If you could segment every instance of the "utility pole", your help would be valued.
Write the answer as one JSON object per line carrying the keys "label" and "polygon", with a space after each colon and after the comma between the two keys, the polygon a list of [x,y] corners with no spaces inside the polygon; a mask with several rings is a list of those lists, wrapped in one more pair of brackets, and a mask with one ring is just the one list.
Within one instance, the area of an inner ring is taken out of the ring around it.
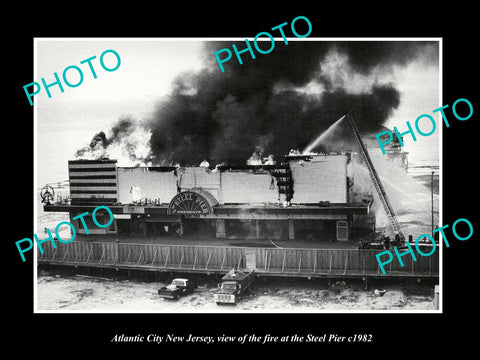
{"label": "utility pole", "polygon": [[433,235],[434,227],[434,190],[434,171],[432,171],[431,174],[431,207],[432,225],[432,233]]}

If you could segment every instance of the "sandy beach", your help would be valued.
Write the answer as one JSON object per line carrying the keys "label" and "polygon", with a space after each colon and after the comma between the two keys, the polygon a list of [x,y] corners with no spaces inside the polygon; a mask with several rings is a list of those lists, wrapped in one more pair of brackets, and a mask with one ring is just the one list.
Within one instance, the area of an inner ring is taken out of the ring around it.
{"label": "sandy beach", "polygon": [[38,290],[37,309],[41,311],[47,310],[74,312],[135,312],[187,313],[238,312],[300,312],[346,312],[369,311],[433,311],[433,288],[423,284],[419,286],[392,284],[382,288],[386,290],[383,296],[379,296],[374,287],[365,290],[360,282],[333,283],[329,286],[326,281],[318,282],[296,281],[269,281],[264,284],[261,280],[257,280],[250,294],[246,295],[236,306],[229,305],[217,306],[213,300],[213,294],[216,287],[214,283],[200,282],[195,292],[176,301],[163,299],[158,296],[157,289],[165,283],[107,279],[79,276],[68,276],[52,275],[42,271],[38,278]]}

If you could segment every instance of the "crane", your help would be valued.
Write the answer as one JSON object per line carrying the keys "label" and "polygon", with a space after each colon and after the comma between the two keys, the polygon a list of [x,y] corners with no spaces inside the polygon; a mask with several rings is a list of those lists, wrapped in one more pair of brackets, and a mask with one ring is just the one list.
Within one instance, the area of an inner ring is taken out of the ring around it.
{"label": "crane", "polygon": [[381,202],[386,213],[388,219],[395,234],[398,234],[401,242],[404,243],[405,237],[396,216],[393,208],[388,198],[384,188],[378,175],[374,167],[369,154],[362,140],[359,132],[353,117],[350,113],[347,113],[346,116],[354,134],[356,140],[360,148],[360,151],[368,169],[370,177],[379,196]]}

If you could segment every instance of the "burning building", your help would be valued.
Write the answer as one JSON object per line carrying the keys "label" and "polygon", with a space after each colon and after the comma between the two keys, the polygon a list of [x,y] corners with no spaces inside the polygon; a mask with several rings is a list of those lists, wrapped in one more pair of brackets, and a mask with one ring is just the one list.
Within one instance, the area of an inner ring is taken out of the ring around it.
{"label": "burning building", "polygon": [[[157,237],[168,236],[198,236],[222,238],[292,239],[308,239],[318,241],[349,241],[354,217],[369,216],[370,201],[357,201],[353,193],[353,176],[350,170],[352,153],[338,153],[333,154],[288,154],[280,164],[273,164],[269,161],[256,165],[218,166],[212,169],[204,164],[198,167],[158,166],[122,167],[117,165],[117,160],[69,160],[70,202],[45,205],[45,211],[69,212],[70,220],[80,234],[86,233],[80,221],[73,218],[87,211],[91,213],[97,205],[108,205],[114,215],[114,220],[110,227],[96,231],[105,234],[134,234]],[[84,216],[87,226],[93,223],[92,217]]]}
{"label": "burning building", "polygon": [[[361,225],[372,231],[375,226],[370,207],[372,194],[355,192],[352,165],[352,131],[339,117],[348,112],[355,114],[363,135],[376,133],[400,104],[400,92],[394,87],[393,68],[418,61],[437,63],[438,43],[428,41],[335,41],[293,42],[287,47],[279,47],[274,56],[258,58],[253,67],[233,67],[225,74],[220,73],[210,57],[223,43],[206,41],[203,51],[205,62],[201,71],[178,75],[172,85],[172,91],[157,104],[153,112],[141,121],[127,117],[114,124],[109,135],[99,132],[86,147],[76,152],[77,160],[69,161],[70,203],[45,205],[45,211],[67,211],[80,234],[84,229],[74,217],[101,205],[109,205],[116,219],[104,233],[122,234],[205,236],[221,238],[236,237],[292,239],[311,238],[320,241],[353,239],[351,229]],[[397,146],[387,155],[405,165],[406,154],[399,154]],[[306,153],[290,154],[278,162],[292,148],[307,149]],[[323,151],[325,154],[312,154],[308,151]],[[127,158],[129,164],[119,160],[122,156]],[[311,143],[316,134],[322,135]]]}

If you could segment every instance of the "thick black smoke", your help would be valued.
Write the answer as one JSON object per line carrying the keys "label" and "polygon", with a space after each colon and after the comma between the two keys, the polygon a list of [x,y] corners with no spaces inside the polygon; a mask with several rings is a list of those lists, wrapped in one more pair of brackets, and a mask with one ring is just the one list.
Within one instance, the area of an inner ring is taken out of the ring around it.
{"label": "thick black smoke", "polygon": [[[176,80],[172,91],[168,98],[158,104],[152,117],[146,121],[146,125],[151,131],[151,151],[156,164],[168,164],[197,165],[206,158],[213,165],[223,162],[234,164],[244,164],[254,151],[258,153],[260,148],[265,155],[272,154],[279,160],[292,149],[303,148],[314,138],[347,112],[351,112],[362,132],[369,133],[378,130],[400,103],[400,93],[391,85],[373,85],[368,92],[352,93],[333,82],[331,74],[327,75],[321,67],[321,63],[332,50],[347,57],[352,72],[368,76],[374,68],[389,71],[393,65],[405,65],[413,60],[424,57],[433,62],[436,43],[399,41],[375,42],[355,41],[345,42],[291,41],[286,45],[280,40],[271,53],[264,55],[256,53],[256,59],[251,59],[249,52],[242,55],[243,65],[239,64],[234,54],[229,62],[224,63],[225,72],[221,72],[213,53],[223,48],[232,49],[232,42],[207,42],[203,50],[204,70],[194,73],[181,74]],[[320,95],[297,90],[313,81],[322,86],[323,91]],[[239,50],[245,48],[245,42],[235,42]]]}
{"label": "thick black smoke", "polygon": [[78,150],[75,155],[76,158],[82,158],[86,157],[90,158],[93,157],[101,159],[106,157],[105,149],[113,142],[107,138],[106,134],[102,131],[101,131],[94,135],[92,139],[88,145]]}

